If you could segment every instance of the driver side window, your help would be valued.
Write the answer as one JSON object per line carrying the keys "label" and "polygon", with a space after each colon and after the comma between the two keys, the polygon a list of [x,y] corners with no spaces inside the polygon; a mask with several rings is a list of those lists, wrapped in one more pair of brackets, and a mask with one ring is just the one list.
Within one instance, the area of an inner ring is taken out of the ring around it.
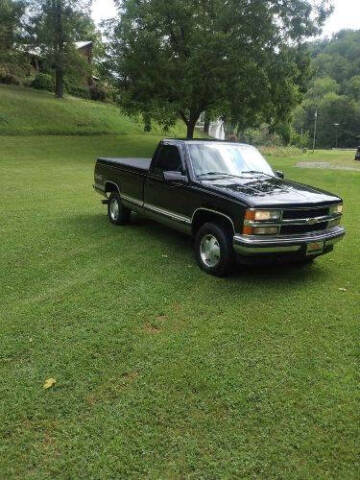
{"label": "driver side window", "polygon": [[152,169],[152,173],[156,175],[161,176],[166,171],[174,171],[183,172],[183,168],[179,151],[177,147],[170,145],[163,145],[160,149],[155,160],[154,159],[154,164]]}

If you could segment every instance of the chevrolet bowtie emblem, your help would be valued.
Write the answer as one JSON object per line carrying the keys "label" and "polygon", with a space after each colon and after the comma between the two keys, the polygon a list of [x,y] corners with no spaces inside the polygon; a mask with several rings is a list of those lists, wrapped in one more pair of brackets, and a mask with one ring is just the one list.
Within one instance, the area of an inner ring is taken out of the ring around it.
{"label": "chevrolet bowtie emblem", "polygon": [[316,222],[317,222],[315,218],[308,218],[307,220],[307,224],[312,225],[316,224]]}

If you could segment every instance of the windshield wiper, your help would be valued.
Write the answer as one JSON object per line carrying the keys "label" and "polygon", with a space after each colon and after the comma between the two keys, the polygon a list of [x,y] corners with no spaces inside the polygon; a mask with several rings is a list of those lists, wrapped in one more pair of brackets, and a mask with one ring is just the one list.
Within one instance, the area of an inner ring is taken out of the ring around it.
{"label": "windshield wiper", "polygon": [[221,172],[208,172],[203,174],[197,175],[198,177],[207,176],[221,176],[230,177],[241,178],[241,176],[227,173]]}
{"label": "windshield wiper", "polygon": [[198,177],[207,176],[222,175],[224,175],[224,173],[220,172],[208,172],[206,173],[205,173],[197,175]]}
{"label": "windshield wiper", "polygon": [[240,173],[245,174],[258,174],[266,176],[274,178],[272,177],[274,176],[261,171],[249,170],[251,171],[244,171]]}
{"label": "windshield wiper", "polygon": [[254,170],[252,171],[243,171],[242,170],[241,175],[237,175],[228,173],[220,172],[209,172],[197,175],[198,177],[211,176],[219,176],[237,178],[243,178],[244,173],[245,174],[257,174],[267,176],[273,178],[273,175],[268,174],[260,171],[256,171]]}

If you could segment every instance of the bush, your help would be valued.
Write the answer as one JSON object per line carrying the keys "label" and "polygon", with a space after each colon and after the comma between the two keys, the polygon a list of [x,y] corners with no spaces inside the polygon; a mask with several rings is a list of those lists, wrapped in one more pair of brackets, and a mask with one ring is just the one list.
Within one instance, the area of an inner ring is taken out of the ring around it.
{"label": "bush", "polygon": [[20,85],[21,83],[21,81],[14,75],[8,72],[4,72],[3,74],[0,70],[0,83],[8,85]]}
{"label": "bush", "polygon": [[99,101],[104,101],[106,100],[107,94],[106,90],[102,87],[97,85],[94,85],[90,87],[90,96],[92,100]]}
{"label": "bush", "polygon": [[301,134],[294,131],[292,134],[292,139],[291,143],[295,146],[303,149],[309,147],[311,144],[309,133],[307,131],[305,134]]}
{"label": "bush", "polygon": [[293,146],[265,146],[260,148],[260,152],[267,157],[275,157],[279,158],[288,157],[294,157],[299,156],[303,154],[303,150]]}
{"label": "bush", "polygon": [[80,86],[67,83],[66,86],[66,90],[70,95],[86,99],[90,99],[91,98],[89,89],[83,86]]}
{"label": "bush", "polygon": [[257,128],[249,128],[245,130],[241,136],[241,140],[249,144],[257,146],[281,146],[283,143],[282,139],[280,135],[276,133],[271,133],[268,125],[264,124]]}
{"label": "bush", "polygon": [[65,88],[68,93],[73,96],[98,101],[105,101],[107,97],[107,90],[103,86],[97,85],[92,85],[88,87],[78,83],[75,78],[71,77],[65,80]]}
{"label": "bush", "polygon": [[0,83],[8,85],[19,85],[22,83],[21,82],[17,76],[12,72],[11,72],[7,66],[8,65],[0,65]]}
{"label": "bush", "polygon": [[34,79],[31,83],[31,86],[36,89],[42,90],[53,91],[54,89],[54,81],[52,76],[48,74],[42,73],[38,73]]}

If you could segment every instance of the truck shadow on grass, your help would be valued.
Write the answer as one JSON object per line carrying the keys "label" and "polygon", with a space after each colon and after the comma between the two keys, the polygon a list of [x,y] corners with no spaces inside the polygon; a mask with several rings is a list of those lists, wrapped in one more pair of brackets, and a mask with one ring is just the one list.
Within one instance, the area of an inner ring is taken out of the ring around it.
{"label": "truck shadow on grass", "polygon": [[[92,214],[73,217],[70,221],[74,226],[74,233],[81,234],[85,236],[98,235],[101,231],[101,237],[105,235],[126,244],[129,251],[142,247],[147,243],[152,246],[154,250],[160,250],[167,256],[183,257],[184,265],[194,267],[192,271],[209,278],[207,274],[201,271],[196,262],[193,247],[193,242],[191,238],[149,219],[136,214],[132,215],[130,224],[125,226],[115,226],[110,224],[105,214]],[[249,279],[251,281],[256,280],[265,282],[277,280],[281,283],[289,281],[294,282],[302,282],[307,280],[316,281],[325,281],[329,275],[329,270],[320,266],[316,261],[312,264],[306,264],[286,262],[254,265],[245,265],[237,263],[230,275],[222,280],[230,283],[234,281]],[[153,255],[152,249],[148,249],[149,255]],[[194,274],[194,280],[198,275]]]}

